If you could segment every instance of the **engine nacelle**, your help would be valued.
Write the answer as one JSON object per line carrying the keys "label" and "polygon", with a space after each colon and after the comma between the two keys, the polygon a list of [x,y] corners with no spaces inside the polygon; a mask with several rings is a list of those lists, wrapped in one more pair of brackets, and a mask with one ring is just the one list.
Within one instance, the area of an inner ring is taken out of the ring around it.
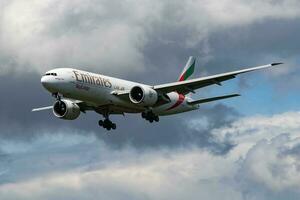
{"label": "engine nacelle", "polygon": [[69,100],[63,99],[65,100],[57,101],[55,102],[53,106],[53,112],[56,117],[67,120],[73,120],[79,117],[80,113],[80,109],[78,105],[75,103]]}
{"label": "engine nacelle", "polygon": [[158,95],[156,91],[149,87],[145,86],[135,86],[130,90],[129,97],[132,103],[137,104],[138,104],[141,106],[153,106],[158,100]]}

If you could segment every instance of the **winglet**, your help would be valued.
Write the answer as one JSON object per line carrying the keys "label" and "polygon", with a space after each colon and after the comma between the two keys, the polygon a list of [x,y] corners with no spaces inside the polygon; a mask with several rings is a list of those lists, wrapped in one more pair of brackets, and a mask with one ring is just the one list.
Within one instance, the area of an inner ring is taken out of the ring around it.
{"label": "winglet", "polygon": [[272,63],[271,66],[281,65],[285,63]]}

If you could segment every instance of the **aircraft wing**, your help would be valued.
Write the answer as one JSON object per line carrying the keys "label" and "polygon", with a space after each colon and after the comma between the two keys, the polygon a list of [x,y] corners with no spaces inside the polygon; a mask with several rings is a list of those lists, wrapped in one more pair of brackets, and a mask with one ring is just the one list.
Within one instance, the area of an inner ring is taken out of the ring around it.
{"label": "aircraft wing", "polygon": [[[81,111],[84,112],[88,110],[94,110],[95,108],[95,106],[91,105],[88,104],[88,103],[81,101],[73,99],[67,98],[62,98],[65,99],[70,100],[75,103],[79,106]],[[49,110],[53,109],[53,105],[50,106],[42,107],[32,109],[31,112],[37,112],[42,111]]]}
{"label": "aircraft wing", "polygon": [[236,76],[237,75],[248,72],[262,69],[269,68],[273,66],[282,64],[284,63],[273,63],[271,64],[254,67],[241,70],[230,72],[214,75],[206,77],[193,79],[179,82],[176,82],[159,85],[154,86],[153,89],[159,92],[163,93],[167,93],[175,91],[182,94],[186,94],[190,92],[194,92],[194,90],[211,85],[218,84],[216,85],[221,85],[221,82],[235,78]]}
{"label": "aircraft wing", "polygon": [[36,108],[32,109],[32,112],[36,112],[40,111],[49,110],[53,108],[53,106],[46,106],[48,107],[44,107]]}

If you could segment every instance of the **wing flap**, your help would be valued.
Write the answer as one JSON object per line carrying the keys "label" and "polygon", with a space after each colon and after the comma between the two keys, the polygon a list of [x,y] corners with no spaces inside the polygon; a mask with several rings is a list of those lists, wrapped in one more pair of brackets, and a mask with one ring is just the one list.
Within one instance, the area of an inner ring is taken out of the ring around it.
{"label": "wing flap", "polygon": [[203,99],[198,100],[194,101],[188,102],[188,104],[193,105],[201,104],[210,102],[224,99],[236,97],[241,96],[240,94],[231,94],[233,95],[228,95],[215,97]]}

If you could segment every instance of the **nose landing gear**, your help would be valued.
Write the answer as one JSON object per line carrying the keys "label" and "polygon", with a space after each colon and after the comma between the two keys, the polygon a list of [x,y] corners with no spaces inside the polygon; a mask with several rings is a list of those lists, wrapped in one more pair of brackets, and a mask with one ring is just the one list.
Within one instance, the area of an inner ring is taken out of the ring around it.
{"label": "nose landing gear", "polygon": [[159,122],[159,116],[155,115],[152,111],[146,111],[148,112],[144,111],[146,112],[142,112],[141,117],[142,115],[142,119],[143,118],[151,123],[153,123],[155,120],[155,122]]}
{"label": "nose landing gear", "polygon": [[59,93],[57,91],[56,93],[52,93],[52,95],[56,100],[60,101],[61,99],[61,97]]}

